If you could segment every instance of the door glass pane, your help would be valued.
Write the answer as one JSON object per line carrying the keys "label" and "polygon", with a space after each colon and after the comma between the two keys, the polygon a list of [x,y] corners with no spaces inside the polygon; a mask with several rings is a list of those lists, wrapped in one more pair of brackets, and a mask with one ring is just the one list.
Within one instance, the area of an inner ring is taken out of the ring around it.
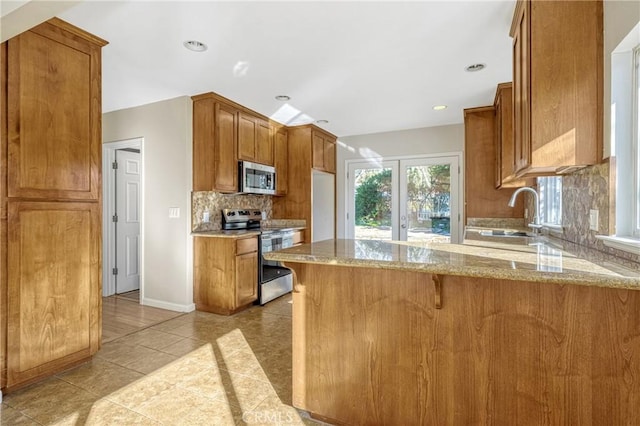
{"label": "door glass pane", "polygon": [[405,170],[406,174],[406,198],[406,217],[401,217],[401,226],[406,226],[407,234],[407,241],[417,241],[450,242],[451,195],[450,191],[451,181],[450,164],[437,164],[433,165],[425,165],[407,166]]}
{"label": "door glass pane", "polygon": [[363,168],[354,170],[355,214],[355,223],[354,238],[359,239],[392,240],[392,168]]}

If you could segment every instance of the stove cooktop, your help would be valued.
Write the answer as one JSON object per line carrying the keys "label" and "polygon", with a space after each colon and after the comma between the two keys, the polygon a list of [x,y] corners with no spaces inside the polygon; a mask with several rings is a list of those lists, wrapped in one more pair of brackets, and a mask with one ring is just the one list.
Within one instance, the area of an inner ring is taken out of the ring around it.
{"label": "stove cooktop", "polygon": [[255,209],[241,209],[222,209],[222,230],[243,229],[253,229],[260,228],[260,222],[262,218],[262,211]]}

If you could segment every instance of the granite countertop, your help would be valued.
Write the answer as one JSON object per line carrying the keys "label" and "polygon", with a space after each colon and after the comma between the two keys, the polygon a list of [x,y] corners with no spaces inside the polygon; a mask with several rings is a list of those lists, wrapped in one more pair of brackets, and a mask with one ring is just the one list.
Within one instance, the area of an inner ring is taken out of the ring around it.
{"label": "granite countertop", "polygon": [[468,232],[463,244],[433,243],[411,243],[396,241],[360,240],[341,239],[316,242],[265,254],[266,259],[285,262],[308,263],[429,272],[437,274],[555,283],[562,283],[619,288],[640,289],[640,269],[637,264],[623,266],[616,263],[613,257],[597,251],[576,247],[572,244],[546,237],[484,237],[479,232],[473,233]]}
{"label": "granite countertop", "polygon": [[305,227],[289,226],[282,227],[273,225],[259,228],[260,229],[236,230],[224,230],[202,231],[195,231],[191,233],[192,236],[197,237],[206,237],[229,238],[240,238],[260,235],[262,231],[287,230],[293,230],[293,231],[305,229]]}

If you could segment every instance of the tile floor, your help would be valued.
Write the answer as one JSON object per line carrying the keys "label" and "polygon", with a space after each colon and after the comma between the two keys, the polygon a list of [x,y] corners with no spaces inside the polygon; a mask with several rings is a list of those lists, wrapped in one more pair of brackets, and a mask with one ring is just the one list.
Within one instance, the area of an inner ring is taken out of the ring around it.
{"label": "tile floor", "polygon": [[317,424],[303,413],[291,408],[291,296],[287,295],[263,307],[254,307],[230,317],[198,312],[188,313],[106,343],[91,362],[5,396],[2,403],[0,424],[9,425],[152,425]]}

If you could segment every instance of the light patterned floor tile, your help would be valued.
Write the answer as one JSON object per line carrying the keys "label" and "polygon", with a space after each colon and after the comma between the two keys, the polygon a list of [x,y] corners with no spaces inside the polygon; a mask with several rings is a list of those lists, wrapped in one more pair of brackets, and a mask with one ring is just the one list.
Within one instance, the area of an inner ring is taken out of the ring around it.
{"label": "light patterned floor tile", "polygon": [[189,424],[200,425],[213,424],[211,425],[233,424],[234,408],[219,399],[211,399],[187,390],[179,388],[174,388],[165,391],[151,398],[135,410],[138,412],[164,424]]}
{"label": "light patterned floor tile", "polygon": [[115,341],[125,344],[132,345],[139,345],[153,349],[160,350],[177,342],[183,339],[179,336],[151,329],[146,329],[120,338]]}
{"label": "light patterned floor tile", "polygon": [[79,367],[59,375],[58,378],[102,397],[124,387],[129,384],[144,377],[144,374],[120,366],[100,358],[94,358],[92,361]]}
{"label": "light patterned floor tile", "polygon": [[37,423],[24,415],[19,411],[3,403],[0,406],[0,425],[5,425],[28,426],[37,425]]}

